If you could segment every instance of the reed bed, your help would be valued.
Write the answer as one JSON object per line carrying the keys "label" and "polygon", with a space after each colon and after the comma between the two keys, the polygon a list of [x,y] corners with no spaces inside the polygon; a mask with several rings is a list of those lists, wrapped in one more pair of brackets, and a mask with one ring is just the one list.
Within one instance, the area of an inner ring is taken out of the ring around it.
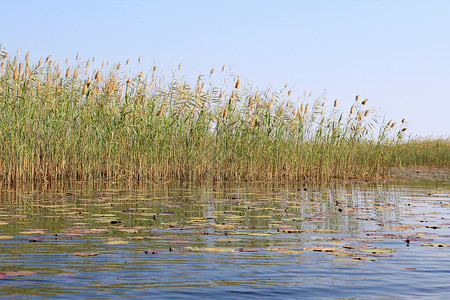
{"label": "reed bed", "polygon": [[3,181],[107,180],[152,181],[181,180],[186,181],[329,180],[335,178],[371,178],[383,176],[392,166],[425,165],[449,167],[449,140],[405,140],[406,120],[396,122],[383,120],[375,109],[369,108],[368,101],[357,96],[351,108],[341,111],[337,100],[328,103],[323,95],[314,98],[308,92],[294,99],[293,92],[287,86],[280,90],[258,90],[223,68],[198,77],[198,81],[193,83],[186,81],[177,70],[167,79],[155,68],[134,74],[130,72],[129,62],[112,64],[103,61],[101,65],[93,59],[83,61],[77,56],[74,63],[59,64],[49,56],[32,64],[28,54],[11,56],[2,51],[0,61],[0,176]]}

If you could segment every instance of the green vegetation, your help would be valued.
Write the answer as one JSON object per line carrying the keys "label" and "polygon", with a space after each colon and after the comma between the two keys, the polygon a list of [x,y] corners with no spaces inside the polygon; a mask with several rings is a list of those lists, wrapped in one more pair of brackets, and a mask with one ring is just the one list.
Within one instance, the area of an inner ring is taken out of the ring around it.
{"label": "green vegetation", "polygon": [[[198,181],[211,180],[328,180],[334,178],[370,178],[382,176],[393,166],[450,166],[449,152],[450,146],[449,139],[427,140],[408,140],[403,137],[406,129],[405,122],[384,122],[374,110],[366,108],[366,100],[357,98],[350,111],[339,112],[337,100],[332,107],[327,107],[323,95],[314,100],[306,94],[299,99],[292,100],[292,91],[285,88],[280,91],[260,91],[242,83],[237,75],[212,70],[208,76],[199,76],[197,84],[191,85],[175,72],[170,80],[164,80],[155,67],[148,73],[130,75],[126,65],[103,63],[101,69],[90,70],[92,60],[82,61],[77,57],[75,66],[57,64],[50,56],[33,65],[28,54],[23,58],[10,56],[3,52],[0,59],[0,177],[5,181],[101,180],[151,180],[155,181],[176,180]],[[220,88],[213,84],[218,77],[221,83]]]}

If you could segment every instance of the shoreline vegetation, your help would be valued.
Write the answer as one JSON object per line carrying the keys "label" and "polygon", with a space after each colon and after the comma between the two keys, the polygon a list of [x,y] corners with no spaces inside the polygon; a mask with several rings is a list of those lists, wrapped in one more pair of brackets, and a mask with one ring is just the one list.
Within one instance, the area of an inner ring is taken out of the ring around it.
{"label": "shoreline vegetation", "polygon": [[[450,168],[450,138],[406,138],[406,119],[398,121],[385,120],[358,95],[350,109],[342,111],[337,99],[328,104],[324,95],[314,98],[307,92],[296,98],[287,86],[280,90],[258,90],[223,68],[198,77],[198,81],[192,84],[186,80],[176,70],[168,80],[154,67],[150,70],[134,74],[129,71],[129,62],[112,64],[103,61],[101,65],[93,59],[82,60],[77,56],[74,64],[59,64],[49,56],[34,63],[30,61],[28,52],[25,56],[12,56],[1,50],[0,55],[0,180],[4,182],[35,182],[65,180],[161,181],[175,180],[195,182],[208,181],[328,181],[334,179],[373,179],[387,176],[392,167],[431,167]],[[93,68],[94,63],[99,65],[98,69]]]}

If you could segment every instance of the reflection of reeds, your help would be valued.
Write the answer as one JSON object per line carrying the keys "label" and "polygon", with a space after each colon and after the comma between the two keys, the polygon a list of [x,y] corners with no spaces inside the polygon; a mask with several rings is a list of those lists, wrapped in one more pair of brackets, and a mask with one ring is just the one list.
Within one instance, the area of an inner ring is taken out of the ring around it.
{"label": "reflection of reeds", "polygon": [[449,166],[449,140],[417,141],[403,142],[402,137],[406,129],[404,119],[398,128],[395,122],[382,123],[372,109],[361,109],[368,99],[359,102],[359,94],[348,115],[337,111],[337,99],[331,109],[327,109],[323,96],[309,103],[306,90],[298,107],[291,98],[292,90],[284,89],[280,92],[254,90],[235,75],[223,73],[215,75],[212,69],[209,76],[225,77],[224,88],[218,88],[200,76],[195,86],[175,75],[171,80],[164,80],[154,67],[150,73],[140,72],[136,75],[130,75],[118,64],[102,63],[102,69],[90,70],[93,59],[83,63],[78,57],[74,66],[56,64],[50,56],[33,65],[27,56],[21,63],[18,55],[12,58],[2,53],[0,57],[0,176],[6,181],[29,180],[88,179],[139,180],[271,180],[326,179],[352,177],[372,177],[382,175],[388,167],[395,165],[432,165]]}

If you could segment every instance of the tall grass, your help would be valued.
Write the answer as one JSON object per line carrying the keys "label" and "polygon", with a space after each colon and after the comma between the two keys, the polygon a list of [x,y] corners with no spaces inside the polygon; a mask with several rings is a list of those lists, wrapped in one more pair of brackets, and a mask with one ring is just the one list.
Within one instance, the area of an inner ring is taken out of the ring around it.
{"label": "tall grass", "polygon": [[449,140],[415,141],[402,141],[406,128],[404,122],[384,122],[358,95],[349,111],[340,111],[337,101],[328,106],[323,95],[314,99],[306,93],[298,99],[293,99],[292,92],[286,87],[278,91],[268,89],[262,91],[242,82],[236,74],[213,70],[193,84],[184,80],[177,70],[170,79],[164,79],[155,66],[148,72],[129,73],[127,65],[103,63],[100,69],[91,69],[92,60],[83,61],[77,56],[74,64],[57,64],[50,56],[35,63],[30,62],[29,55],[12,57],[3,51],[0,61],[0,178],[5,181],[96,180],[150,180],[154,181],[177,180],[195,181],[212,180],[324,180],[349,177],[368,178],[382,176],[391,166],[418,165],[449,166]]}

